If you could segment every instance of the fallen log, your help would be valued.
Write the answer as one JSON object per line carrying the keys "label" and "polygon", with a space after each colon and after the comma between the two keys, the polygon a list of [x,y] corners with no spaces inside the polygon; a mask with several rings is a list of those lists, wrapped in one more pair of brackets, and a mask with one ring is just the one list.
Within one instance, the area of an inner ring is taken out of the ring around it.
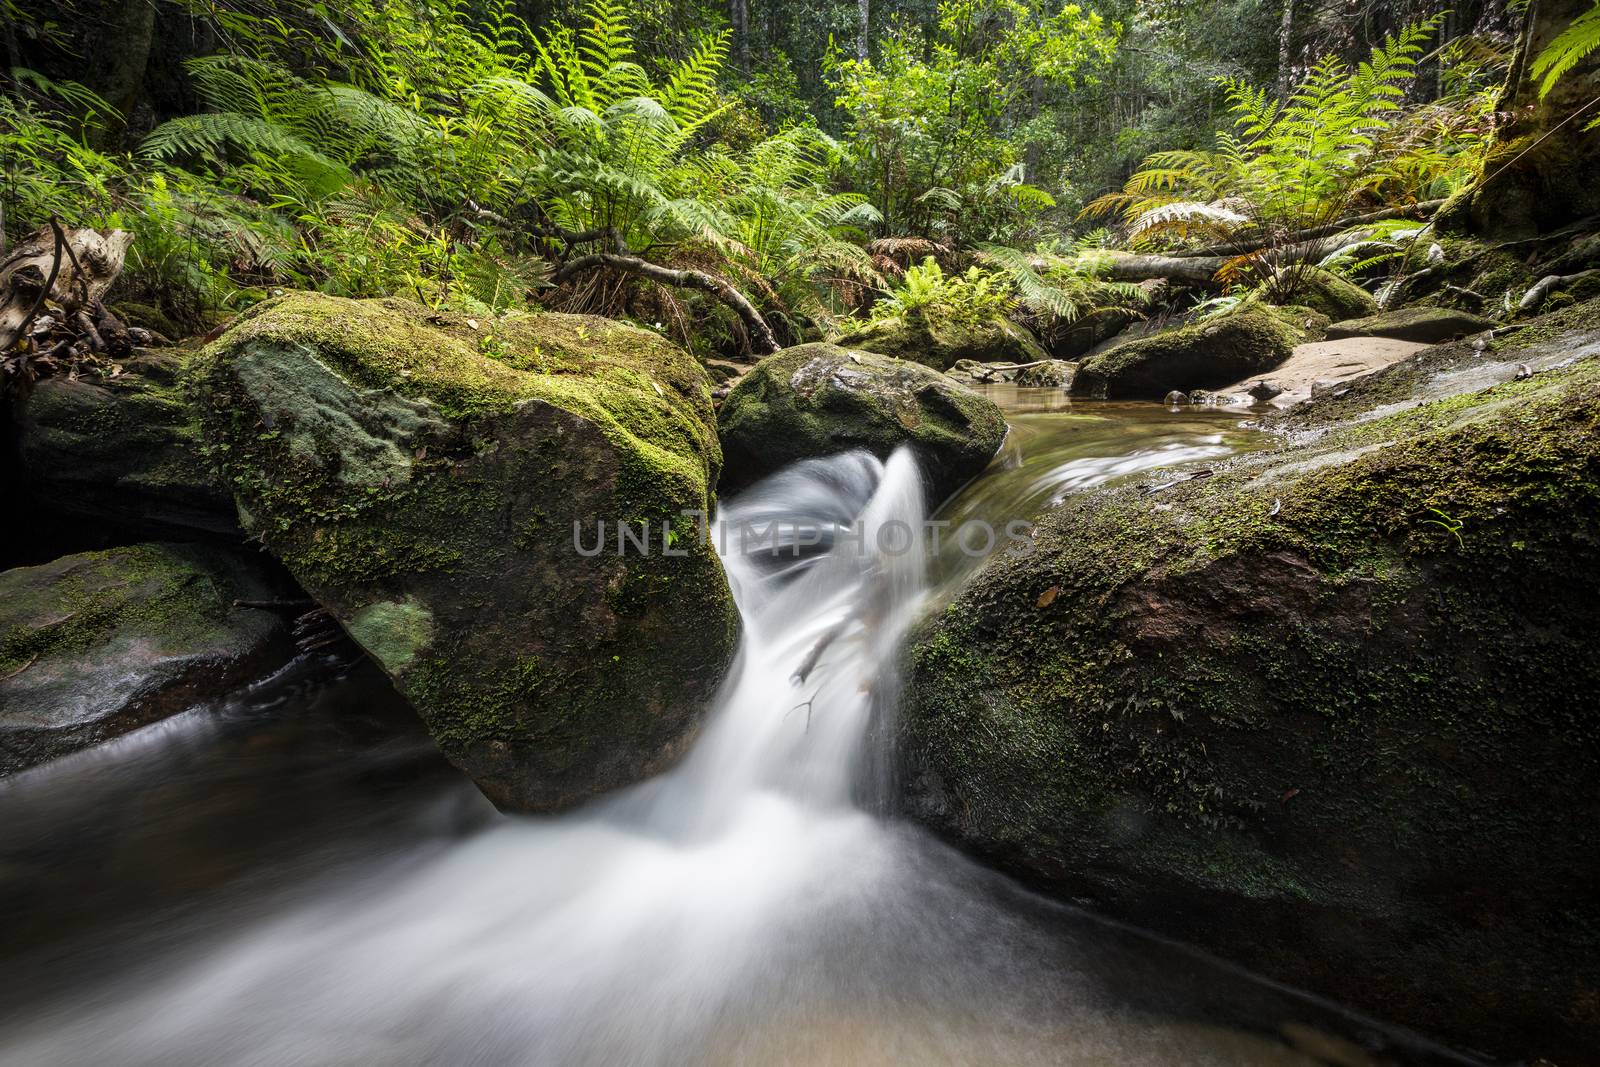
{"label": "fallen log", "polygon": [[584,271],[607,267],[670,286],[697,289],[709,293],[737,314],[749,332],[753,349],[760,355],[772,354],[781,348],[767,322],[745,296],[725,280],[698,270],[668,268],[631,255],[603,252],[590,254],[569,261],[557,271],[552,280],[553,284],[560,285]]}
{"label": "fallen log", "polygon": [[1152,255],[1121,253],[1098,254],[1096,261],[1100,274],[1112,280],[1133,282],[1154,279],[1161,279],[1198,287],[1211,287],[1218,273],[1230,263],[1253,254],[1261,265],[1276,267],[1319,261],[1336,252],[1370,239],[1370,231],[1357,231],[1289,244],[1281,247],[1231,255],[1196,256]]}
{"label": "fallen log", "polygon": [[[1301,230],[1286,236],[1285,244],[1296,244],[1336,235],[1353,227],[1370,225],[1377,222],[1409,218],[1422,219],[1431,216],[1446,202],[1443,198],[1347,217],[1337,221]],[[1262,249],[1266,245],[1257,237],[1241,236],[1231,241],[1170,253],[1175,258],[1185,258],[1244,255]]]}

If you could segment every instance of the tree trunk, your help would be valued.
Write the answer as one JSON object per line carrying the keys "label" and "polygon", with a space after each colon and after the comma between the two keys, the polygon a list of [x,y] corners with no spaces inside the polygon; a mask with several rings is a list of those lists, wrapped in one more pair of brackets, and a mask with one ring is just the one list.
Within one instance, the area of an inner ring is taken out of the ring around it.
{"label": "tree trunk", "polygon": [[857,42],[857,58],[863,61],[869,59],[870,49],[869,25],[870,21],[870,0],[858,0],[858,10],[859,16]]}
{"label": "tree trunk", "polygon": [[[1139,281],[1151,279],[1163,279],[1185,285],[1209,288],[1215,284],[1215,276],[1230,262],[1241,257],[1233,255],[1198,256],[1150,255],[1111,253],[1096,258],[1102,276],[1117,281]],[[1319,261],[1339,250],[1363,242],[1371,237],[1371,231],[1356,231],[1351,233],[1298,242],[1259,252],[1258,259],[1264,265],[1281,267]]]}
{"label": "tree trunk", "polygon": [[1594,0],[1532,0],[1510,76],[1499,107],[1513,118],[1495,133],[1477,185],[1440,215],[1441,227],[1497,240],[1523,239],[1556,230],[1573,221],[1600,212],[1600,131],[1583,132],[1583,127],[1600,114],[1600,50],[1588,55],[1563,77],[1542,100],[1539,96],[1539,81],[1530,75],[1533,60],[1577,17],[1592,8]]}
{"label": "tree trunk", "polygon": [[1283,0],[1283,10],[1279,34],[1279,62],[1277,80],[1277,96],[1280,101],[1286,100],[1293,88],[1293,44],[1295,0]]}
{"label": "tree trunk", "polygon": [[157,10],[155,0],[107,0],[90,31],[89,60],[95,73],[85,82],[116,110],[107,117],[95,140],[101,148],[120,149],[126,127],[139,100],[154,39]]}
{"label": "tree trunk", "polygon": [[736,61],[740,69],[748,72],[750,68],[748,13],[748,0],[730,0],[730,17],[734,40],[734,50]]}

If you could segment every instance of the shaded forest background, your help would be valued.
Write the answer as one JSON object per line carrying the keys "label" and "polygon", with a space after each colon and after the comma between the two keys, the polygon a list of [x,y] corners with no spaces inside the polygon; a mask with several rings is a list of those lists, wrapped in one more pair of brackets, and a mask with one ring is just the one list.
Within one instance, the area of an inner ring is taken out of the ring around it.
{"label": "shaded forest background", "polygon": [[[41,7],[0,0],[8,70],[0,84],[0,182],[7,240],[48,258],[48,224],[123,229],[134,236],[113,297],[156,333],[181,337],[287,287],[358,296],[398,295],[482,314],[538,306],[626,317],[708,353],[756,354],[868,320],[1020,321],[1047,341],[1087,315],[1222,314],[1257,296],[1291,304],[1316,269],[1401,295],[1425,265],[1433,213],[1477,181],[1519,123],[1562,128],[1519,169],[1567,145],[1534,186],[1579,189],[1590,143],[1570,154],[1580,126],[1550,120],[1546,91],[1503,94],[1591,5],[1470,0],[1447,9],[1417,0],[1108,0],[1068,5],[1045,0],[559,1],[482,0],[287,4],[269,0],[71,0]],[[1537,69],[1581,96],[1592,78],[1592,44],[1576,41],[1562,69]],[[1493,210],[1525,228],[1547,228],[1516,193]]]}

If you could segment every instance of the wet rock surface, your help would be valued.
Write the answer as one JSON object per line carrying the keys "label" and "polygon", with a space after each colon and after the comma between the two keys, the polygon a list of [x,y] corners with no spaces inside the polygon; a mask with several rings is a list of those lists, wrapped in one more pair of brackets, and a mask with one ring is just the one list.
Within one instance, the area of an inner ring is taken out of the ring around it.
{"label": "wet rock surface", "polygon": [[204,456],[198,414],[187,401],[183,380],[193,353],[176,350],[144,350],[127,361],[116,377],[47,378],[18,393],[12,413],[22,486],[39,504],[77,518],[170,535],[196,531],[236,535],[239,530],[230,493]]}
{"label": "wet rock surface", "polygon": [[14,772],[114,737],[208,699],[218,697],[286,658],[292,648],[282,619],[271,610],[235,606],[235,600],[270,601],[285,595],[293,586],[264,561],[210,546],[151,543],[64,557],[47,564],[0,571],[0,775]]}
{"label": "wet rock surface", "polygon": [[885,459],[903,443],[916,449],[936,501],[984,469],[1005,438],[1006,424],[998,406],[947,376],[919,364],[824,343],[797,346],[763,360],[732,390],[719,411],[719,429],[727,462],[726,486],[734,490],[793,462],[860,448]]}
{"label": "wet rock surface", "polygon": [[1269,420],[1287,434],[1283,447],[1209,465],[1215,474],[1071,497],[1039,525],[1035,555],[992,563],[914,638],[906,712],[907,808],[918,820],[1043,887],[1207,948],[1278,977],[1494,1055],[1584,1059],[1600,1020],[1600,927],[1572,909],[1600,876],[1600,728],[1594,696],[1600,685],[1600,348],[1591,305],[1548,317],[1481,349],[1467,341],[1428,350]]}
{"label": "wet rock surface", "polygon": [[1172,390],[1217,389],[1247,376],[1266,372],[1286,360],[1300,337],[1281,315],[1267,310],[1251,310],[1207,320],[1130,341],[1085,359],[1079,366],[1072,387],[1075,394],[1104,399],[1159,399]]}

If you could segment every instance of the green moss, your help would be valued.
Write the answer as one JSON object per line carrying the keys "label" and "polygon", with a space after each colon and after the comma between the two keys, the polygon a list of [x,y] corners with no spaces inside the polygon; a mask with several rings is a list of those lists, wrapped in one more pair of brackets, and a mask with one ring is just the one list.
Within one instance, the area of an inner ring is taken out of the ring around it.
{"label": "green moss", "polygon": [[690,544],[688,557],[581,555],[572,530],[628,520],[678,520],[683,509],[710,511],[721,460],[704,371],[690,355],[653,334],[600,319],[551,313],[472,321],[396,300],[354,301],[298,293],[254,310],[206,351],[197,386],[213,457],[229,481],[246,524],[388,669],[443,748],[500,805],[523,810],[564,806],[655,768],[691,730],[735,647],[737,619],[721,569],[709,546]]}
{"label": "green moss", "polygon": [[1297,284],[1293,302],[1325,315],[1334,322],[1375,314],[1379,309],[1376,299],[1362,288],[1345,279],[1325,270],[1315,268],[1302,272],[1296,279]]}
{"label": "green moss", "polygon": [[[905,727],[914,767],[924,770],[913,809],[935,825],[1029,876],[1119,904],[1121,912],[1288,977],[1306,956],[1339,963],[1341,997],[1417,995],[1416,975],[1460,974],[1463,988],[1535,951],[1565,969],[1596,951],[1530,920],[1526,902],[1564,900],[1594,879],[1595,760],[1600,734],[1593,697],[1600,675],[1600,361],[1551,362],[1552,354],[1595,351],[1594,320],[1575,308],[1500,341],[1499,358],[1545,358],[1539,374],[1385,413],[1384,407],[1432,375],[1472,370],[1471,344],[1435,348],[1394,382],[1356,386],[1337,408],[1319,402],[1283,421],[1302,432],[1280,448],[1237,457],[1210,476],[1148,494],[1131,487],[1070,498],[1039,526],[1034,557],[998,560],[914,638]],[[1426,966],[1397,965],[1386,944],[1425,945]],[[1524,975],[1499,987],[1531,1005],[1536,978]],[[1189,902],[1181,921],[1153,901]]]}
{"label": "green moss", "polygon": [[431,643],[433,632],[431,611],[413,599],[402,601],[384,601],[369,605],[355,612],[346,625],[347,631],[391,673],[400,672],[409,667],[419,653]]}
{"label": "green moss", "polygon": [[711,391],[703,370],[670,342],[653,333],[595,317],[551,313],[509,315],[488,323],[440,312],[400,299],[357,301],[298,292],[257,306],[217,342],[212,356],[242,351],[261,338],[278,347],[302,346],[358,384],[426,402],[450,419],[506,412],[528,400],[540,400],[587,419],[663,477],[715,484],[719,452],[707,418],[685,414],[685,409],[709,413]]}
{"label": "green moss", "polygon": [[990,400],[919,364],[821,343],[794,347],[762,361],[727,395],[719,412],[719,428],[728,457],[730,484],[741,485],[796,461],[863,447],[883,459],[905,443],[918,452],[939,498],[985,468],[1007,433],[1003,415]]}

